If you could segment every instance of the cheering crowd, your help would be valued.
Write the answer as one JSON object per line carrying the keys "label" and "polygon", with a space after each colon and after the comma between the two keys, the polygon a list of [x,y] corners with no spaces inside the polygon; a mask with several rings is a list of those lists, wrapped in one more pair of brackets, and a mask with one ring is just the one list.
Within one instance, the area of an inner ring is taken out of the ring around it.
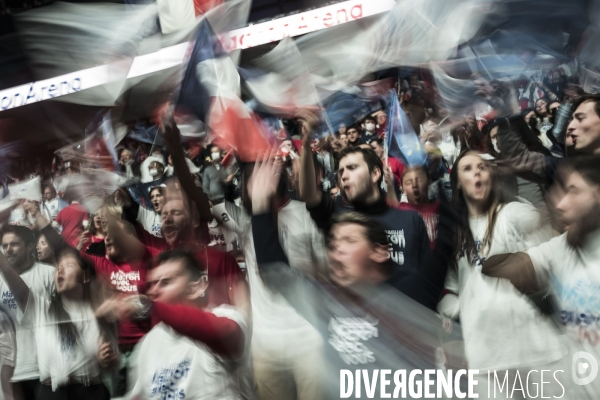
{"label": "cheering crowd", "polygon": [[[478,398],[544,398],[599,399],[600,380],[581,384],[586,369],[598,371],[600,325],[600,95],[585,94],[579,76],[557,66],[541,71],[541,79],[491,80],[473,75],[472,107],[460,116],[447,109],[430,70],[413,67],[391,83],[386,96],[371,98],[370,111],[350,124],[332,125],[324,136],[320,130],[328,117],[317,108],[301,108],[294,118],[278,119],[276,132],[251,161],[213,135],[191,140],[171,112],[164,112],[151,123],[156,137],[147,142],[129,134],[108,151],[104,142],[86,142],[82,150],[57,152],[50,165],[13,164],[4,173],[4,198],[0,204],[2,252],[0,256],[0,385],[5,399],[213,399],[308,400],[348,398],[342,371],[351,370],[351,396],[373,398],[422,398],[425,388],[385,389],[383,373],[375,380],[375,371],[390,371],[391,388],[413,371],[475,369]],[[508,382],[505,390],[490,396],[489,388],[495,384],[492,372]],[[117,179],[108,186],[92,177],[94,169]],[[593,359],[581,370],[573,357],[583,352]],[[436,382],[438,398],[454,398]],[[418,141],[408,151],[406,145],[411,135]],[[392,372],[403,368],[407,374],[402,378]]]}

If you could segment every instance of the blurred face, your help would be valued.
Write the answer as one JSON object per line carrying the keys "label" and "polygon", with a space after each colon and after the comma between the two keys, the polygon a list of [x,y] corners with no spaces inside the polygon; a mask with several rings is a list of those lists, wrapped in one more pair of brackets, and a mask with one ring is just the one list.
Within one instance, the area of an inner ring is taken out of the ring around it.
{"label": "blurred face", "polygon": [[406,172],[403,178],[402,187],[407,197],[408,202],[411,204],[423,204],[428,202],[428,188],[429,180],[426,172],[420,169],[417,169]]}
{"label": "blurred face", "polygon": [[120,256],[120,250],[118,246],[113,240],[110,232],[106,233],[105,242],[106,255],[113,261],[117,260]]}
{"label": "blurred face", "polygon": [[37,252],[38,258],[40,261],[44,261],[49,259],[51,258],[53,254],[53,250],[52,249],[48,244],[45,237],[43,235],[39,237],[36,248]]}
{"label": "blurred face", "polygon": [[55,283],[56,289],[59,294],[67,292],[80,286],[83,282],[84,274],[77,260],[74,256],[69,254],[62,257],[61,258],[55,271]]}
{"label": "blurred face", "polygon": [[576,99],[579,95],[577,91],[572,89],[565,89],[564,94],[564,102],[570,102]]}
{"label": "blurred face", "polygon": [[373,254],[373,244],[367,239],[365,229],[362,225],[347,223],[340,223],[334,225],[331,230],[328,242],[328,255],[331,277],[334,282],[341,286],[349,286],[356,283],[363,282],[372,270],[373,262],[371,258]]}
{"label": "blurred face", "polygon": [[220,159],[221,157],[221,153],[219,148],[215,146],[214,145],[211,149],[211,159],[214,161],[216,161]]}
{"label": "blurred face", "polygon": [[293,145],[291,140],[286,140],[282,142],[281,147],[283,149],[287,150],[288,153],[291,153],[293,150]]}
{"label": "blurred face", "polygon": [[[111,260],[116,261],[121,259],[127,256],[127,249],[123,249],[119,243],[113,240],[110,230],[106,228],[107,224],[103,224],[105,235],[105,242],[106,254]],[[119,228],[128,234],[131,235],[124,223],[121,221],[115,221]]]}
{"label": "blurred face", "polygon": [[477,96],[486,97],[486,98],[492,95],[493,91],[493,87],[491,86],[489,82],[484,79],[480,78],[474,80],[475,90],[475,95]]}
{"label": "blurred face", "polygon": [[152,204],[154,209],[156,213],[161,213],[162,209],[164,205],[164,197],[160,189],[156,188],[150,192],[150,200]]}
{"label": "blurred face", "polygon": [[340,135],[345,134],[346,134],[347,130],[347,128],[345,124],[341,124],[338,131]]}
{"label": "blurred face", "polygon": [[564,226],[566,230],[568,243],[572,246],[578,247],[583,243],[588,234],[600,227],[600,220],[597,218],[600,213],[600,187],[590,184],[579,174],[573,171],[569,176],[566,182],[566,189],[563,197],[556,206],[557,216],[559,220]]}
{"label": "blurred face", "polygon": [[94,228],[98,231],[101,232],[103,232],[102,220],[102,215],[99,210],[94,216],[93,219]]}
{"label": "blurred face", "polygon": [[163,236],[169,245],[171,246],[181,239],[185,231],[191,227],[189,214],[185,208],[182,200],[172,200],[165,204],[162,210],[161,216],[162,226],[162,232]]}
{"label": "blurred face", "polygon": [[51,189],[49,188],[45,188],[44,191],[43,196],[45,201],[51,201],[53,198],[53,194]]}
{"label": "blurred face", "polygon": [[330,195],[332,199],[335,199],[339,193],[339,188],[335,187],[330,190]]}
{"label": "blurred face", "polygon": [[386,122],[387,118],[386,114],[381,113],[379,114],[378,114],[376,118],[377,120],[377,125],[378,123],[381,127]]}
{"label": "blurred face", "polygon": [[541,99],[536,102],[535,106],[536,114],[541,117],[544,117],[548,115],[548,103],[544,100]]}
{"label": "blurred face", "polygon": [[27,263],[30,260],[29,253],[32,249],[32,244],[30,249],[21,238],[16,235],[12,233],[8,233],[3,236],[2,241],[2,245],[3,251],[10,264],[14,267],[20,267]]}
{"label": "blurred face", "polygon": [[359,141],[360,135],[356,128],[351,128],[347,130],[348,142],[351,143],[355,143]]}
{"label": "blurred face", "polygon": [[121,154],[121,159],[123,162],[127,162],[127,161],[131,160],[131,152],[128,150],[124,150]]}
{"label": "blurred face", "polygon": [[498,135],[497,135],[499,128],[497,125],[490,130],[490,139],[492,144],[494,148],[497,153],[500,153],[500,145],[498,141]]}
{"label": "blurred face", "polygon": [[341,185],[347,199],[352,202],[357,201],[366,201],[372,198],[377,199],[376,189],[377,190],[376,184],[382,172],[376,169],[370,174],[368,166],[361,153],[351,153],[341,159],[339,164],[338,175]]}
{"label": "blurred face", "polygon": [[186,303],[186,295],[189,291],[189,287],[190,279],[180,260],[170,260],[148,271],[148,288],[147,295],[154,301],[172,305]]}
{"label": "blurred face", "polygon": [[162,164],[158,162],[154,161],[150,163],[149,167],[149,171],[150,175],[154,177],[154,179],[158,179],[162,176],[164,172],[164,168]]}
{"label": "blurred face", "polygon": [[492,187],[492,181],[490,167],[479,155],[474,154],[470,154],[465,156],[461,159],[456,167],[458,170],[458,180],[459,188],[462,189],[465,200],[475,202],[485,202],[489,197]]}
{"label": "blurred face", "polygon": [[348,136],[345,134],[340,134],[339,137],[339,141],[342,148],[344,148],[348,146]]}
{"label": "blurred face", "polygon": [[383,159],[384,154],[384,150],[382,146],[380,146],[378,142],[372,141],[370,144],[371,147],[380,159]]}
{"label": "blurred face", "polygon": [[567,128],[567,132],[571,135],[575,149],[575,150],[590,154],[600,154],[600,118],[596,113],[594,109],[595,103],[591,101],[586,101],[579,106],[575,111],[573,115],[573,119]]}

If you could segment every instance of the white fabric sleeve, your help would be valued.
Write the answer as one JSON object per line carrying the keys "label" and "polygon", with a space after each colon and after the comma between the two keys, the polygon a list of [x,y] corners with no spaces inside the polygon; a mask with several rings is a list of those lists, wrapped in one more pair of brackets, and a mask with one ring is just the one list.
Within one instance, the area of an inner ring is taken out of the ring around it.
{"label": "white fabric sleeve", "polygon": [[562,260],[560,254],[558,254],[557,250],[563,248],[566,235],[566,234],[556,237],[551,240],[536,247],[530,248],[526,252],[530,258],[534,268],[540,285],[544,285],[547,284],[549,276],[557,267],[557,262],[565,262],[563,254]]}
{"label": "white fabric sleeve", "polygon": [[459,294],[458,273],[455,269],[449,269],[446,278],[445,285],[445,289],[452,293],[447,293],[440,301],[437,306],[437,311],[443,315],[454,320],[458,320],[460,311],[458,295]]}
{"label": "white fabric sleeve", "polygon": [[511,202],[505,206],[504,214],[511,228],[506,234],[518,238],[517,242],[521,242],[519,248],[510,249],[511,252],[523,250],[543,243],[551,239],[552,235],[548,225],[544,223],[543,219],[537,209],[528,203],[520,202]]}

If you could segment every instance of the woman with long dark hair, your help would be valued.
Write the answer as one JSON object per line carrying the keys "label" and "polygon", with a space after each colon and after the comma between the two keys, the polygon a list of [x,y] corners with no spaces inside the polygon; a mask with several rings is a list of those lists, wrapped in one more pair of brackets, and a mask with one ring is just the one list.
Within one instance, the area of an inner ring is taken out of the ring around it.
{"label": "woman with long dark hair", "polygon": [[[564,355],[557,330],[549,319],[543,315],[529,299],[518,292],[507,280],[491,279],[481,274],[481,266],[487,257],[507,251],[521,251],[547,240],[548,234],[543,228],[537,210],[531,205],[518,202],[502,203],[493,166],[477,152],[469,151],[460,155],[450,173],[453,192],[453,206],[460,216],[453,267],[446,280],[446,288],[449,293],[443,298],[438,307],[439,312],[450,318],[460,318],[465,344],[466,357],[470,369],[479,369],[481,374],[478,388],[484,397],[487,392],[487,371],[497,370],[502,380],[507,372],[510,382],[514,382],[517,371],[523,377],[532,369],[548,369]],[[559,395],[561,388],[547,386],[548,394],[555,389]]]}
{"label": "woman with long dark hair", "polygon": [[49,297],[42,296],[30,290],[20,276],[10,265],[4,255],[0,255],[0,269],[15,298],[17,305],[23,313],[23,322],[33,326],[38,350],[38,360],[41,385],[37,398],[47,400],[69,400],[73,399],[108,400],[110,396],[101,379],[101,368],[110,366],[116,361],[116,331],[107,323],[95,317],[94,305],[98,304],[95,287],[94,268],[84,261],[76,250],[69,248],[59,254],[54,278],[55,290]]}
{"label": "woman with long dark hair", "polygon": [[86,251],[91,244],[99,243],[105,240],[106,233],[102,224],[102,216],[103,210],[101,207],[96,213],[92,215],[91,222],[86,229],[83,234],[77,247],[79,250]]}
{"label": "woman with long dark hair", "polygon": [[48,243],[46,237],[42,234],[40,234],[37,241],[36,248],[37,256],[39,261],[56,267],[56,258],[54,252],[52,248]]}

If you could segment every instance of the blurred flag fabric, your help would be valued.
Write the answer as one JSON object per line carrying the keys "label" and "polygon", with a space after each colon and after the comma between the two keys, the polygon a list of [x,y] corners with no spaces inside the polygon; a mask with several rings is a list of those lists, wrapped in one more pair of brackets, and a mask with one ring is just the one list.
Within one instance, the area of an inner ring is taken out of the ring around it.
{"label": "blurred flag fabric", "polygon": [[401,107],[395,92],[391,91],[389,95],[388,117],[389,123],[387,137],[387,143],[388,155],[405,161],[410,166],[424,165],[426,161],[426,154],[417,135],[414,131],[408,118]]}
{"label": "blurred flag fabric", "polygon": [[355,123],[375,110],[369,107],[366,100],[357,95],[343,91],[338,91],[327,97],[327,98],[323,103],[327,117],[334,131],[339,130],[340,126],[344,125],[347,127]]}
{"label": "blurred flag fabric", "polygon": [[233,148],[239,156],[242,161],[254,161],[258,155],[268,151],[271,147],[257,117],[242,101],[240,97],[240,76],[234,63],[228,56],[223,47],[211,28],[206,19],[200,25],[183,74],[183,78],[176,105],[177,109],[181,108],[194,114],[200,121],[204,121],[211,132],[217,136],[217,144],[223,148]]}
{"label": "blurred flag fabric", "polygon": [[163,145],[162,139],[158,133],[158,128],[156,125],[152,125],[148,126],[139,122],[137,122],[132,131],[128,133],[127,137],[143,143],[151,144],[155,144],[159,146]]}
{"label": "blurred flag fabric", "polygon": [[[55,2],[46,6],[32,9],[27,12],[15,15],[19,41],[23,46],[35,80],[47,79],[79,71],[87,74],[85,79],[95,82],[97,86],[82,90],[68,90],[68,95],[54,97],[53,101],[61,101],[79,104],[99,106],[114,106],[123,89],[134,58],[138,54],[140,42],[149,34],[153,33],[153,27],[156,23],[156,7],[152,5],[140,5],[125,7],[121,4],[98,3],[88,4],[76,4],[64,2]],[[75,88],[82,82],[68,82]],[[66,94],[60,86],[60,93]]]}
{"label": "blurred flag fabric", "polygon": [[600,92],[600,74],[591,70],[587,68],[583,68],[581,73],[581,77],[583,82],[583,89],[585,93],[596,94]]}
{"label": "blurred flag fabric", "polygon": [[163,34],[172,33],[186,26],[192,25],[197,22],[196,18],[204,14],[209,10],[222,3],[222,0],[157,0],[156,4],[158,12],[161,30]]}
{"label": "blurred flag fabric", "polygon": [[90,213],[96,213],[104,203],[105,199],[113,193],[118,188],[125,184],[125,178],[120,174],[100,169],[92,168],[82,168],[81,173],[69,175],[69,179],[68,186],[71,193],[79,202],[83,204]]}
{"label": "blurred flag fabric", "polygon": [[36,177],[29,180],[10,185],[8,187],[11,200],[30,200],[40,202],[42,201],[41,182],[40,177]]}

